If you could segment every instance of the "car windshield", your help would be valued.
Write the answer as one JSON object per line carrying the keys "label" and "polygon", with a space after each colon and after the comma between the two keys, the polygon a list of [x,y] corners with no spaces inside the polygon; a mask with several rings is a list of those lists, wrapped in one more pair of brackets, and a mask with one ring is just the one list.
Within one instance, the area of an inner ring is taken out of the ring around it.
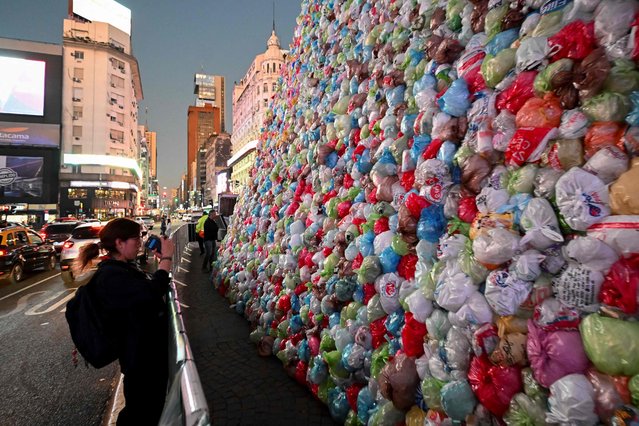
{"label": "car windshield", "polygon": [[46,231],[47,234],[55,234],[70,233],[74,230],[73,229],[78,225],[74,223],[65,223],[63,224],[54,224],[47,226]]}
{"label": "car windshield", "polygon": [[80,227],[73,230],[72,234],[72,238],[77,239],[92,239],[99,238],[99,233],[101,228],[92,226],[90,227]]}

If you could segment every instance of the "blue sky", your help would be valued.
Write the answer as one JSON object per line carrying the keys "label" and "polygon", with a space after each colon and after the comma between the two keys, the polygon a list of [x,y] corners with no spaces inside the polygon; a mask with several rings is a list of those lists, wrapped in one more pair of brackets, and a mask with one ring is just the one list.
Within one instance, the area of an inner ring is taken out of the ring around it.
{"label": "blue sky", "polygon": [[[266,50],[266,43],[272,28],[273,0],[117,0],[132,11],[132,34],[133,52],[139,62],[145,99],[140,104],[140,121],[144,123],[146,107],[148,108],[148,127],[158,133],[158,173],[161,186],[177,187],[181,175],[186,169],[186,117],[188,106],[193,103],[193,74],[199,72],[220,75],[226,78],[226,118],[227,132],[232,128],[231,102],[233,83],[243,77],[254,57]],[[28,0],[18,1],[0,0],[0,37],[21,39],[61,44],[63,20],[67,11],[67,0]],[[287,49],[291,42],[301,2],[297,0],[275,0],[275,12],[276,30],[283,48]]]}

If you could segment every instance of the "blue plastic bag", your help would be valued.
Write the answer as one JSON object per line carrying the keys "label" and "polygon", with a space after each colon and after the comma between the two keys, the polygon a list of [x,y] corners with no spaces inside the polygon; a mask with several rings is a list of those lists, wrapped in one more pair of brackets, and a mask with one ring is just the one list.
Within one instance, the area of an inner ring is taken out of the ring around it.
{"label": "blue plastic bag", "polygon": [[390,246],[385,248],[382,252],[379,257],[382,268],[383,273],[395,272],[402,256],[398,255]]}
{"label": "blue plastic bag", "polygon": [[447,220],[444,215],[443,205],[433,204],[422,210],[417,229],[417,235],[419,239],[434,243],[438,242],[441,235],[445,232],[447,224]]}
{"label": "blue plastic bag", "polygon": [[465,115],[471,104],[469,100],[469,92],[467,84],[465,80],[460,78],[453,82],[446,92],[436,101],[442,111],[454,117],[459,117]]}

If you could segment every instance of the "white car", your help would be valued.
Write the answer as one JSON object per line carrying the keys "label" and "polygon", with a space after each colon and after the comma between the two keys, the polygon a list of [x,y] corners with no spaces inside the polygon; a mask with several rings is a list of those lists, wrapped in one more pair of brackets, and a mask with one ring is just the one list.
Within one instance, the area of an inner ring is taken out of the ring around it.
{"label": "white car", "polygon": [[[82,224],[76,227],[72,232],[71,237],[64,242],[60,255],[60,259],[61,277],[66,284],[74,284],[79,277],[74,277],[73,268],[73,263],[78,256],[81,248],[86,244],[99,242],[99,232],[107,222],[91,222],[93,223]],[[142,224],[141,232],[142,236],[142,244],[137,257],[141,264],[145,264],[148,258],[148,253],[144,244],[146,241],[148,232],[145,226]]]}
{"label": "white car", "polygon": [[155,223],[154,219],[148,216],[140,216],[142,217],[137,217],[136,216],[135,221],[144,225],[150,230],[152,230]]}

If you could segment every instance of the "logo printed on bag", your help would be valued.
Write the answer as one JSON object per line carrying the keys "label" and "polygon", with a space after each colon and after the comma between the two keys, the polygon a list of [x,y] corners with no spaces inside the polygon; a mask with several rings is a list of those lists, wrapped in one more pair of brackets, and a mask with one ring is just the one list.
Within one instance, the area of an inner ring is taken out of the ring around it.
{"label": "logo printed on bag", "polygon": [[384,295],[391,298],[396,296],[397,294],[397,287],[395,282],[391,281],[387,283],[386,283],[383,288]]}

